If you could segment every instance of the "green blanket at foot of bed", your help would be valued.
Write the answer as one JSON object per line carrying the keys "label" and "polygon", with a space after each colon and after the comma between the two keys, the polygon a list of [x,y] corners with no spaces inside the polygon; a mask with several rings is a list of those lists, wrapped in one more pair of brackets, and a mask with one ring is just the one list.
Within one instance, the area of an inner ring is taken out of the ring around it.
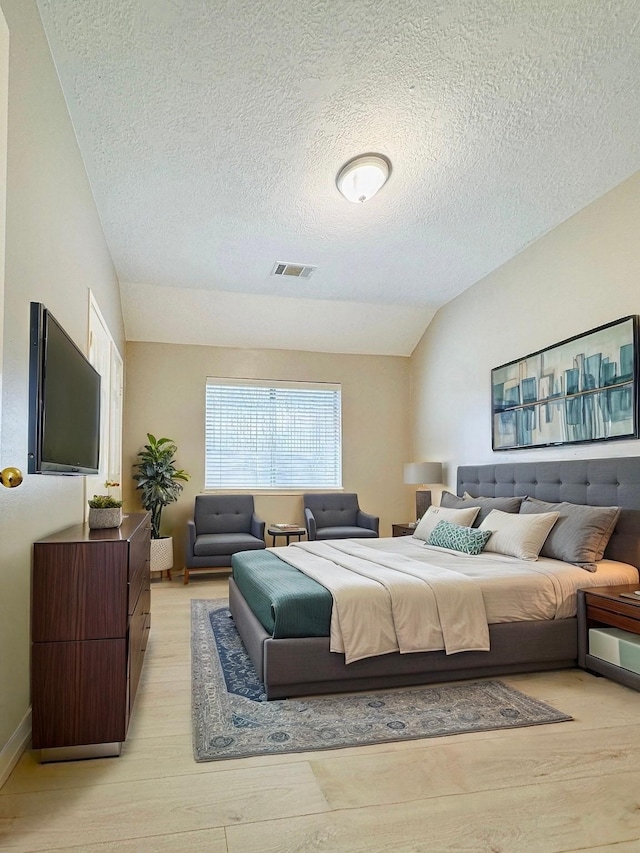
{"label": "green blanket at foot of bed", "polygon": [[310,637],[329,636],[332,605],[332,596],[327,589],[292,566],[278,558],[273,552],[261,550],[236,553],[232,557],[233,577],[240,591],[250,607],[266,630],[275,638]]}

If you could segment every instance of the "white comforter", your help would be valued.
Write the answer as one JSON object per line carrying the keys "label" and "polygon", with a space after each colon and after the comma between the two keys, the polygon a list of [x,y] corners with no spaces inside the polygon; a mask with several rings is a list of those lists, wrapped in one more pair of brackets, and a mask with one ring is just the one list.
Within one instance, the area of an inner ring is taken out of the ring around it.
{"label": "white comforter", "polygon": [[473,581],[454,571],[422,563],[405,556],[379,552],[355,540],[331,540],[299,543],[279,551],[277,555],[330,590],[334,602],[331,621],[331,651],[344,653],[347,664],[364,658],[396,651],[403,653],[444,649],[449,653],[489,649],[489,635],[486,614],[481,590]]}
{"label": "white comforter", "polygon": [[595,574],[569,564],[547,559],[529,562],[493,553],[485,553],[472,557],[428,546],[410,536],[390,539],[300,542],[277,550],[277,555],[330,590],[334,601],[331,623],[331,651],[344,653],[346,663],[395,651],[403,653],[444,649],[447,654],[475,650],[490,650],[488,623],[557,619],[575,615],[576,591],[579,587],[638,582],[638,573],[632,566],[603,560]]}

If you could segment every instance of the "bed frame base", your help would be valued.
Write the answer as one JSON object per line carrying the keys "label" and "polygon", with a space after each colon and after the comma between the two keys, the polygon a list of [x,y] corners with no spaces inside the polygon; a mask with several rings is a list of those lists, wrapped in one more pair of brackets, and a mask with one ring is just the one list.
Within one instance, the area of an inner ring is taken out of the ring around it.
{"label": "bed frame base", "polygon": [[573,618],[547,622],[504,623],[490,626],[491,652],[465,652],[447,656],[444,651],[400,655],[395,653],[346,664],[343,655],[329,652],[329,638],[272,639],[250,609],[232,577],[229,582],[229,606],[241,638],[270,699],[307,695],[368,690],[572,667],[577,666],[577,620]]}

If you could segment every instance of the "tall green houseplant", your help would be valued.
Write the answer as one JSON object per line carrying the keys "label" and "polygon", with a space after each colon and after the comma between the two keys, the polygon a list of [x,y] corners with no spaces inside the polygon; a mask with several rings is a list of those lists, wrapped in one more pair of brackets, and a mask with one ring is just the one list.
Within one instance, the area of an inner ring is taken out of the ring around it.
{"label": "tall green houseplant", "polygon": [[143,508],[151,513],[152,539],[159,539],[162,510],[166,506],[176,501],[183,488],[181,481],[188,481],[190,475],[175,466],[175,455],[177,448],[173,440],[166,438],[156,439],[152,434],[147,434],[148,442],[138,454],[138,461],[134,468],[133,479],[137,481],[136,489],[141,491],[141,500]]}

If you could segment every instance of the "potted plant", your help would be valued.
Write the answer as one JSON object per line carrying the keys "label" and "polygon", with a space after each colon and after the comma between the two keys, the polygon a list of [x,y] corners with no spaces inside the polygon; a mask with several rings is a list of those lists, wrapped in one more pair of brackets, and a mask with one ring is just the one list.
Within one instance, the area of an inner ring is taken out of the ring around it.
{"label": "potted plant", "polygon": [[173,440],[166,438],[156,439],[152,434],[147,434],[148,442],[138,454],[138,461],[134,466],[133,479],[137,481],[136,489],[141,491],[141,501],[143,508],[151,513],[151,560],[150,571],[155,572],[170,571],[173,565],[173,537],[162,537],[160,533],[162,511],[164,507],[176,501],[183,488],[182,481],[188,481],[190,475],[175,466],[175,455],[177,448]]}
{"label": "potted plant", "polygon": [[119,527],[122,521],[122,501],[115,499],[108,495],[95,495],[88,502],[89,510],[88,524],[90,529],[97,529],[114,528]]}

